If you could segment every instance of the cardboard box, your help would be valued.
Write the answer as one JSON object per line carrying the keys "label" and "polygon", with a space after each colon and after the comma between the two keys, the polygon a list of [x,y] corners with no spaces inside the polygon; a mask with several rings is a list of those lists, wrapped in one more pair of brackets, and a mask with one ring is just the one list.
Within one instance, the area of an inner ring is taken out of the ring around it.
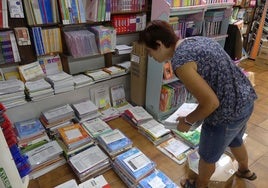
{"label": "cardboard box", "polygon": [[132,51],[131,56],[131,67],[130,71],[131,77],[130,90],[130,96],[131,102],[135,104],[135,105],[144,106],[145,104],[146,92],[147,72],[147,67],[148,59],[147,52],[144,45],[134,42]]}
{"label": "cardboard box", "polygon": [[[216,169],[210,180],[209,187],[212,188],[227,188],[231,187],[233,179],[234,174],[238,168],[238,165],[236,161],[232,159],[229,155],[225,154],[224,153],[216,164]],[[195,150],[189,154],[188,155],[187,160],[188,158],[188,177],[192,179],[195,179],[198,173],[198,169],[199,155],[197,151],[198,150]]]}

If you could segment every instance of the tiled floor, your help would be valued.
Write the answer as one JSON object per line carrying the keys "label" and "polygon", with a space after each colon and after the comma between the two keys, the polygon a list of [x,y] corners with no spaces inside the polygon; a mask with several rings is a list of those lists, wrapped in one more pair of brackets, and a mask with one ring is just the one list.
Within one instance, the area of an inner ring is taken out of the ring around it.
{"label": "tiled floor", "polygon": [[255,76],[255,89],[258,95],[258,99],[256,100],[255,105],[254,111],[249,121],[247,130],[248,136],[246,139],[246,144],[248,151],[249,155],[249,159],[250,169],[254,171],[258,176],[257,180],[253,181],[242,180],[237,178],[234,179],[232,187],[239,188],[264,188],[268,187],[268,176],[267,178],[268,170],[268,64],[260,63],[258,60],[254,61],[246,60],[239,64],[246,70],[253,72]]}

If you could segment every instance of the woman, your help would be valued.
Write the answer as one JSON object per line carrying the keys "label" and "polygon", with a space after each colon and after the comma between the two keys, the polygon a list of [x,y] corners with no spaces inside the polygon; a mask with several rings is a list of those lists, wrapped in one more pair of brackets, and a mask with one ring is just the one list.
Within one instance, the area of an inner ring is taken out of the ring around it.
{"label": "woman", "polygon": [[198,107],[191,113],[185,117],[178,117],[179,122],[177,126],[178,131],[187,132],[194,123],[203,120],[199,148],[200,159],[199,164],[199,174],[195,180],[183,179],[180,184],[184,187],[192,188],[196,187],[200,188],[207,187],[210,179],[215,170],[215,164],[224,152],[226,147],[230,147],[231,151],[238,162],[238,170],[235,174],[239,177],[253,180],[257,178],[256,174],[248,169],[248,156],[242,137],[245,131],[247,122],[253,110],[254,102],[257,96],[250,82],[238,67],[234,63],[218,42],[208,38],[199,36],[179,40],[171,27],[167,22],[159,20],[154,20],[148,24],[145,30],[140,34],[140,41],[146,45],[149,55],[159,62],[171,61],[174,72],[188,90],[198,101]]}

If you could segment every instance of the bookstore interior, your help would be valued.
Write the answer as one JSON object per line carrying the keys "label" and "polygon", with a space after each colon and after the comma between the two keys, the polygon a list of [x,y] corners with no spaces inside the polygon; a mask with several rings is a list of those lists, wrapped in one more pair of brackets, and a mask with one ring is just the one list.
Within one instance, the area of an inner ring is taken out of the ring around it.
{"label": "bookstore interior", "polygon": [[[132,187],[180,187],[171,172],[167,173],[162,163],[173,165],[175,170],[185,164],[192,173],[198,173],[198,148],[201,126],[196,127],[185,133],[176,130],[178,116],[189,114],[198,105],[175,76],[170,62],[156,63],[154,59],[148,57],[145,46],[137,42],[140,34],[150,20],[160,19],[169,22],[178,36],[184,38],[198,35],[212,38],[219,42],[237,65],[244,59],[258,59],[267,65],[268,59],[268,1],[263,0],[97,0],[3,0],[0,3],[0,126],[0,149],[2,153],[0,160],[0,188],[26,188],[35,180],[61,168],[71,174],[69,178],[61,179],[50,184],[47,182],[48,187],[64,188],[111,187],[114,177],[121,180],[121,186]],[[237,165],[227,150],[219,161],[212,180],[218,183],[226,182],[233,174]],[[254,86],[254,73],[244,71],[252,83]]]}

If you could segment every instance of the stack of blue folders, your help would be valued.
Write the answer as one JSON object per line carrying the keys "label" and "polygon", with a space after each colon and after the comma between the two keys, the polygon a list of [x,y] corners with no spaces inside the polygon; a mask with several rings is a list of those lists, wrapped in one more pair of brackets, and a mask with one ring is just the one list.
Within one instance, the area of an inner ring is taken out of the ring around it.
{"label": "stack of blue folders", "polygon": [[138,188],[158,187],[173,188],[179,188],[179,186],[175,183],[164,173],[158,169],[155,170],[155,171],[141,180],[138,185]]}
{"label": "stack of blue folders", "polygon": [[131,148],[132,148],[132,141],[127,137],[119,130],[118,129],[114,129],[114,130],[104,133],[100,135],[96,138],[99,144],[107,153],[112,159],[114,159],[116,155],[117,155]]}
{"label": "stack of blue folders", "polygon": [[150,159],[141,151],[138,148],[134,147],[125,152],[116,156],[114,161],[113,164],[113,168],[114,170],[128,187],[137,187],[138,184],[140,180],[152,173],[155,169],[156,164]]}

